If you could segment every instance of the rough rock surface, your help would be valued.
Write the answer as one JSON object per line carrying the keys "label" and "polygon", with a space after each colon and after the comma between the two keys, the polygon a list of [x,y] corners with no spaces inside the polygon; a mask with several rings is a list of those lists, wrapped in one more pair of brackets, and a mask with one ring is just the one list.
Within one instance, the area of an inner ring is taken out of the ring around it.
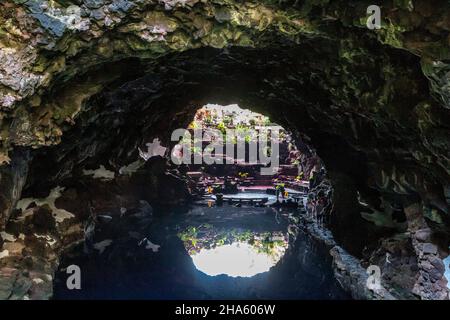
{"label": "rough rock surface", "polygon": [[170,178],[176,180],[171,183],[164,175],[164,171],[159,173],[160,179],[164,179],[165,193],[173,189],[175,194],[170,203],[163,197],[156,199],[162,191],[158,189],[153,189],[151,184],[141,182],[159,170],[154,163],[146,163],[142,172],[136,171],[132,177],[126,176],[118,177],[114,180],[89,175],[81,177],[74,182],[67,181],[67,187],[56,187],[41,198],[22,198],[16,205],[16,209],[6,225],[6,229],[0,233],[0,238],[3,243],[0,252],[0,299],[48,299],[52,298],[54,274],[59,264],[61,254],[67,249],[84,241],[85,250],[102,252],[110,243],[106,240],[102,242],[96,241],[97,237],[109,239],[125,238],[129,233],[144,234],[151,220],[152,208],[146,200],[159,204],[178,204],[185,200],[182,194],[184,190],[181,186],[182,182],[174,175]]}
{"label": "rough rock surface", "polygon": [[6,230],[1,233],[3,240],[3,255],[0,254],[0,299],[21,300],[31,299],[36,300],[50,299],[52,295],[54,274],[59,264],[59,256],[64,249],[83,239],[84,235],[82,224],[79,218],[75,216],[60,220],[56,215],[56,211],[51,209],[47,204],[36,205],[36,200],[31,203],[21,212],[9,220]]}
{"label": "rough rock surface", "polygon": [[395,297],[382,285],[378,288],[372,290],[368,288],[367,283],[369,276],[366,269],[362,267],[357,259],[338,246],[336,246],[331,249],[330,254],[332,255],[336,278],[345,289],[351,292],[353,298],[358,299],[395,300]]}
{"label": "rough rock surface", "polygon": [[[382,29],[369,31],[365,26],[369,1],[208,1],[80,0],[76,1],[4,0],[0,6],[0,229],[4,228],[21,193],[46,192],[63,180],[78,178],[84,170],[93,170],[102,165],[115,172],[137,160],[137,148],[157,136],[168,145],[169,137],[160,135],[186,125],[196,108],[205,102],[236,103],[266,114],[296,134],[301,142],[314,147],[326,166],[334,189],[331,227],[337,241],[352,254],[362,258],[364,251],[376,251],[379,238],[405,233],[404,226],[392,222],[394,212],[400,212],[406,218],[419,276],[412,290],[423,299],[443,298],[446,288],[440,261],[448,254],[449,241],[450,161],[449,123],[450,117],[450,6],[447,1],[388,1],[382,5]],[[411,204],[415,204],[414,216],[406,213]]]}

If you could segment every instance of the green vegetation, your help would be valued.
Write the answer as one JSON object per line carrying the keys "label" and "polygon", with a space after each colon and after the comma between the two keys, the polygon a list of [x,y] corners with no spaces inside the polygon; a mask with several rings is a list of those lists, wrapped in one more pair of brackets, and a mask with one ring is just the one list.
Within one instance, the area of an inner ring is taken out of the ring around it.
{"label": "green vegetation", "polygon": [[285,235],[281,232],[272,232],[257,233],[247,230],[236,228],[229,230],[223,230],[214,228],[212,225],[207,224],[203,224],[197,227],[189,227],[178,233],[178,237],[182,240],[186,249],[191,255],[197,253],[202,249],[212,249],[216,247],[234,243],[235,242],[247,243],[251,245],[260,253],[264,253],[271,256],[275,255],[279,252],[280,248],[287,248],[288,244]]}

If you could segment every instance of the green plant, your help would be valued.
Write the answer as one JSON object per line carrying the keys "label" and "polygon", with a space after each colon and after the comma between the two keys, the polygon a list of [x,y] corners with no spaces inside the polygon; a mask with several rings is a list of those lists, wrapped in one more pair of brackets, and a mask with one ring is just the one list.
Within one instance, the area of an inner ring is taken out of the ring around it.
{"label": "green plant", "polygon": [[224,134],[226,133],[226,126],[224,122],[223,121],[221,122],[217,125],[217,129],[221,131],[223,135]]}

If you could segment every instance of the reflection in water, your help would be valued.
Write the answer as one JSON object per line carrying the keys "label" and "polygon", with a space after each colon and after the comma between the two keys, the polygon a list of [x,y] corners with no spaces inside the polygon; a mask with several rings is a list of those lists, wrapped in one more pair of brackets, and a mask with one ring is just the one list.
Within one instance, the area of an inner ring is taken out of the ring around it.
{"label": "reflection in water", "polygon": [[269,271],[279,261],[286,251],[288,246],[287,235],[279,231],[259,233],[235,228],[231,228],[222,229],[216,228],[209,224],[203,224],[197,227],[189,227],[178,233],[179,238],[182,240],[187,251],[191,257],[196,268],[201,271],[210,276],[215,276],[223,274],[233,277],[251,277],[257,274]]}
{"label": "reflection in water", "polygon": [[[55,282],[54,299],[345,299],[349,297],[342,291],[334,277],[328,248],[318,243],[302,232],[293,238],[291,223],[298,213],[292,209],[278,212],[277,217],[271,209],[256,207],[224,206],[212,208],[193,206],[189,214],[166,213],[154,219],[148,228],[139,220],[129,220],[128,224],[121,218],[104,225],[101,233],[96,234],[95,243],[110,239],[114,241],[100,253],[97,249],[90,254],[84,253],[82,245],[64,255]],[[68,290],[66,284],[67,276],[66,267],[72,264],[80,266],[82,272],[82,290]],[[142,238],[159,245],[158,250],[153,250],[142,244]]]}
{"label": "reflection in water", "polygon": [[217,247],[212,249],[201,249],[200,252],[196,253],[191,256],[196,267],[199,270],[210,276],[215,276],[223,274],[233,277],[251,277],[257,274],[269,271],[270,268],[276,264],[281,256],[278,256],[277,260],[272,256],[265,252],[261,252],[251,245],[247,243],[234,242],[234,243]]}

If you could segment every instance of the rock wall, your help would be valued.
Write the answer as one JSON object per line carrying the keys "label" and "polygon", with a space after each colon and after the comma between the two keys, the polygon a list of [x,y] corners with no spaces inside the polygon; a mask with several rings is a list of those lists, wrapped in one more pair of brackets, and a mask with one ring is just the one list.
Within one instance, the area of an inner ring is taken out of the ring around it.
{"label": "rock wall", "polygon": [[[430,255],[439,259],[448,254],[450,167],[449,161],[450,75],[450,7],[447,1],[386,1],[382,6],[382,29],[370,30],[365,27],[369,1],[207,1],[81,0],[75,1],[5,0],[0,5],[0,228],[4,228],[21,191],[47,189],[66,179],[76,179],[82,170],[106,163],[116,171],[136,160],[137,148],[157,136],[169,146],[168,135],[160,135],[186,125],[196,108],[205,102],[236,103],[267,115],[294,133],[305,143],[314,147],[324,163],[337,190],[333,214],[336,218],[331,226],[338,240],[355,255],[363,256],[365,251],[375,251],[380,233],[399,233],[411,238],[422,278],[414,292],[423,298],[438,298],[445,285],[440,264],[434,267],[420,241],[400,224],[392,223],[393,212],[398,209],[412,223],[406,209],[415,202],[424,228],[431,231],[430,241],[439,249]],[[346,233],[350,226],[355,234]]]}

